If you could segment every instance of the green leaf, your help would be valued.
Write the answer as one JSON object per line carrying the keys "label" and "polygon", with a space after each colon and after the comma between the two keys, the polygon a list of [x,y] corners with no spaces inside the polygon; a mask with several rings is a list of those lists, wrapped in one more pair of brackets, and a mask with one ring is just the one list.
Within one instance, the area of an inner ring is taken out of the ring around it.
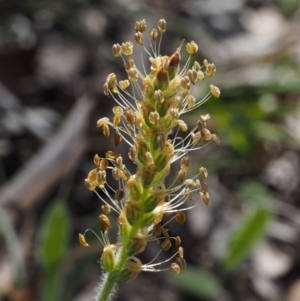
{"label": "green leaf", "polygon": [[238,193],[237,194],[241,199],[245,200],[249,200],[253,202],[258,207],[268,206],[267,205],[270,199],[271,195],[268,189],[263,185],[258,182],[254,181],[246,181],[242,182],[238,189]]}
{"label": "green leaf", "polygon": [[44,216],[43,216],[40,234],[40,246],[38,251],[40,260],[43,267],[47,270],[55,267],[60,264],[65,256],[67,250],[70,234],[70,220],[68,212],[66,207],[64,203],[60,201],[55,201],[46,211]]}
{"label": "green leaf", "polygon": [[266,209],[262,208],[258,208],[247,217],[244,222],[238,230],[231,237],[227,253],[223,261],[223,266],[226,271],[233,270],[245,257],[250,252],[252,248],[257,242],[264,234],[266,230],[269,220],[270,222],[271,214]]}
{"label": "green leaf", "polygon": [[61,268],[61,264],[67,253],[68,245],[70,234],[70,217],[66,206],[62,201],[56,200],[47,209],[41,221],[41,229],[39,235],[40,244],[39,245],[38,253],[41,265],[44,271],[43,280],[41,291],[41,300],[44,301],[60,300],[63,280],[63,271]]}
{"label": "green leaf", "polygon": [[207,298],[214,297],[220,292],[221,286],[217,278],[210,274],[200,269],[190,266],[188,266],[185,270],[181,271],[179,275],[170,277],[170,282],[172,283],[182,290],[197,297],[203,297]]}

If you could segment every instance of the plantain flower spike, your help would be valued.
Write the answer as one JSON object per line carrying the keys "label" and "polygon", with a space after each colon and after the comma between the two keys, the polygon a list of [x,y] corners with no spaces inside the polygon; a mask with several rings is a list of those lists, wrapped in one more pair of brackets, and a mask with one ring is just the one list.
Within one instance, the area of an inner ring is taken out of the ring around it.
{"label": "plantain flower spike", "polygon": [[[212,84],[207,86],[208,94],[200,100],[192,94],[194,85],[215,74],[216,68],[214,64],[204,60],[202,65],[195,60],[198,48],[197,42],[189,41],[183,48],[181,44],[171,55],[161,55],[159,52],[163,35],[167,28],[165,19],[159,20],[157,27],[147,33],[146,19],[136,21],[133,39],[137,45],[130,41],[112,45],[113,56],[123,60],[127,78],[119,80],[114,73],[108,75],[103,87],[104,93],[116,102],[113,112],[113,118],[101,117],[97,122],[105,138],[109,138],[112,131],[115,145],[127,143],[129,159],[135,164],[135,171],[126,167],[122,154],[113,150],[107,151],[104,157],[95,154],[94,161],[95,167],[89,172],[84,182],[87,188],[95,193],[102,202],[102,214],[99,215],[100,231],[99,239],[104,247],[101,259],[103,268],[106,274],[97,290],[96,300],[103,301],[108,299],[115,285],[130,280],[143,271],[153,272],[168,271],[177,276],[186,266],[179,236],[171,237],[166,226],[169,220],[173,219],[183,226],[187,217],[185,211],[197,205],[197,199],[207,205],[210,201],[206,180],[209,174],[206,168],[199,166],[197,175],[189,178],[189,167],[193,165],[188,155],[190,151],[198,150],[210,143],[220,144],[219,137],[207,128],[210,115],[201,115],[191,130],[183,115],[198,108],[212,96],[216,98],[220,98],[220,89]],[[162,252],[167,252],[172,247],[177,251],[166,260],[156,262],[159,254],[149,263],[142,263],[137,256],[146,249],[148,244],[158,242]],[[144,49],[149,58],[150,66],[148,71],[138,69],[132,56],[137,47]],[[170,175],[171,165],[178,160],[180,169],[171,179],[172,185],[167,186],[166,177]],[[118,227],[118,241],[110,242],[108,233],[111,227]],[[85,247],[89,246],[83,234],[79,234],[79,241]],[[181,62],[181,51],[186,51],[189,56],[186,62]],[[147,39],[151,44],[150,49],[146,49],[142,41]],[[113,210],[118,218],[109,219],[107,215]],[[108,185],[107,179],[117,182]],[[110,225],[110,220],[116,220],[115,224]],[[184,207],[185,202],[190,204]]]}

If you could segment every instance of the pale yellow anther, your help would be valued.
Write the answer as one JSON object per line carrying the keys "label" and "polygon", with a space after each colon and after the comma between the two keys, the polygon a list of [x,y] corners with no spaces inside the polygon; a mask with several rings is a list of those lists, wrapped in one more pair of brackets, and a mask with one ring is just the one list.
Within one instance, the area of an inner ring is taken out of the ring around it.
{"label": "pale yellow anther", "polygon": [[137,44],[142,45],[143,45],[143,36],[141,32],[137,32],[136,34],[135,32],[134,38]]}
{"label": "pale yellow anther", "polygon": [[152,41],[156,41],[158,34],[158,32],[156,28],[152,29],[150,33],[150,38],[151,36]]}
{"label": "pale yellow anther", "polygon": [[107,159],[103,158],[100,163],[100,166],[99,166],[101,170],[106,170],[107,166],[108,168],[109,163]]}
{"label": "pale yellow anther", "polygon": [[172,263],[169,267],[169,271],[174,275],[178,275],[180,272],[180,268],[178,264],[174,263]]}
{"label": "pale yellow anther", "polygon": [[197,73],[198,79],[200,80],[204,80],[205,79],[205,75],[204,74],[200,69]]}
{"label": "pale yellow anther", "polygon": [[196,102],[196,98],[194,96],[190,95],[189,94],[187,98],[188,108],[193,108],[195,106]]}
{"label": "pale yellow anther", "polygon": [[129,87],[130,83],[128,80],[121,80],[119,83],[120,88],[124,90],[125,90]]}
{"label": "pale yellow anther", "polygon": [[104,214],[106,215],[110,213],[111,211],[111,207],[107,204],[105,204],[101,206],[101,208]]}
{"label": "pale yellow anther", "polygon": [[200,115],[200,117],[205,123],[206,125],[206,122],[210,119],[210,115],[208,114],[204,115]]}
{"label": "pale yellow anther", "polygon": [[126,113],[126,119],[128,123],[132,125],[135,124],[135,116],[132,110],[128,110]]}
{"label": "pale yellow anther", "polygon": [[108,89],[112,91],[114,93],[118,93],[117,84],[117,79],[115,74],[113,73],[112,73],[107,76],[106,82],[108,85]]}
{"label": "pale yellow anther", "polygon": [[121,177],[120,171],[115,167],[112,169],[112,175],[114,179],[114,180],[119,181],[120,181]]}
{"label": "pale yellow anther", "polygon": [[176,214],[175,219],[177,222],[178,223],[181,225],[183,225],[186,219],[186,215],[181,211],[177,211]]}
{"label": "pale yellow anther", "polygon": [[136,69],[137,68],[131,68],[130,70],[129,68],[128,74],[129,80],[133,83],[137,82],[138,80],[138,73]]}
{"label": "pale yellow anther", "polygon": [[151,112],[149,116],[149,119],[152,124],[157,125],[159,124],[160,116],[158,112],[156,111],[152,112]]}
{"label": "pale yellow anther", "polygon": [[114,44],[112,47],[112,52],[114,56],[118,58],[119,57],[122,55],[122,49],[120,45],[118,44]]}
{"label": "pale yellow anther", "polygon": [[137,21],[135,25],[135,28],[136,32],[142,32],[146,31],[147,28],[146,21],[144,18],[143,20]]}
{"label": "pale yellow anther", "polygon": [[132,55],[133,51],[133,43],[130,41],[128,41],[124,43],[123,42],[121,46],[122,50],[123,53],[128,56]]}
{"label": "pale yellow anther", "polygon": [[164,19],[160,19],[162,20],[159,20],[158,24],[158,28],[161,33],[164,33],[166,30],[166,21]]}
{"label": "pale yellow anther", "polygon": [[119,156],[121,155],[117,153],[112,151],[108,151],[105,153],[105,157],[108,159],[115,159]]}
{"label": "pale yellow anther", "polygon": [[201,143],[203,138],[202,137],[201,133],[199,132],[195,133],[192,133],[191,135],[192,141],[193,139],[193,144],[194,144],[196,145]]}
{"label": "pale yellow anther", "polygon": [[124,63],[124,67],[126,72],[127,72],[132,68],[135,66],[134,60],[130,58],[128,58]]}
{"label": "pale yellow anther", "polygon": [[188,188],[185,188],[185,192],[187,199],[191,201],[192,199],[192,193],[190,189],[191,188],[186,187]]}
{"label": "pale yellow anther", "polygon": [[79,240],[80,244],[84,247],[89,247],[91,246],[87,243],[83,234],[79,234]]}
{"label": "pale yellow anther", "polygon": [[114,137],[114,142],[116,147],[119,145],[122,140],[122,136],[119,131],[116,131]]}
{"label": "pale yellow anther", "polygon": [[197,53],[198,49],[198,45],[193,41],[189,42],[191,43],[187,43],[186,48],[187,52],[191,55],[195,55]]}
{"label": "pale yellow anther", "polygon": [[102,118],[97,121],[97,127],[102,127],[100,126],[107,125],[109,122],[109,118],[105,117]]}
{"label": "pale yellow anther", "polygon": [[210,131],[207,129],[205,128],[201,130],[201,133],[204,140],[209,141],[212,139],[212,135]]}
{"label": "pale yellow anther", "polygon": [[209,199],[209,194],[206,190],[206,192],[200,192],[200,195],[205,204],[208,205],[210,198]]}
{"label": "pale yellow anther", "polygon": [[199,170],[199,174],[200,174],[202,178],[207,179],[208,173],[207,169],[203,167],[200,167]]}
{"label": "pale yellow anther", "polygon": [[201,67],[198,61],[195,61],[193,65],[193,69],[197,71],[197,72],[201,70]]}
{"label": "pale yellow anther", "polygon": [[101,214],[100,216],[99,214],[99,222],[101,231],[104,232],[108,229],[106,228],[110,228],[110,223],[109,219],[105,214]]}
{"label": "pale yellow anther", "polygon": [[216,72],[216,68],[214,64],[213,63],[211,64],[207,64],[206,67],[206,73],[209,77],[213,76]]}
{"label": "pale yellow anther", "polygon": [[97,172],[96,176],[97,186],[102,187],[105,185],[106,181],[106,172],[104,169],[103,171],[101,170]]}
{"label": "pale yellow anther", "polygon": [[221,93],[219,88],[213,85],[210,85],[210,90],[213,96],[216,96],[214,97],[218,98],[220,97],[220,93]]}
{"label": "pale yellow anther", "polygon": [[107,96],[109,96],[109,88],[107,83],[104,83],[103,88],[103,93]]}
{"label": "pale yellow anther", "polygon": [[196,70],[192,69],[188,70],[187,74],[189,79],[192,84],[195,84],[198,78],[198,75]]}
{"label": "pale yellow anther", "polygon": [[103,134],[106,139],[110,136],[110,132],[109,127],[107,124],[104,124],[102,128]]}
{"label": "pale yellow anther", "polygon": [[97,153],[94,157],[94,163],[96,167],[99,167],[100,166],[101,160],[98,154]]}
{"label": "pale yellow anther", "polygon": [[192,179],[188,179],[184,180],[184,185],[189,186],[195,186],[196,184],[194,180]]}
{"label": "pale yellow anther", "polygon": [[157,102],[161,104],[162,103],[164,102],[165,98],[165,97],[162,91],[160,90],[156,90],[154,93],[154,97]]}
{"label": "pale yellow anther", "polygon": [[212,134],[212,140],[218,145],[220,145],[220,139],[216,134]]}
{"label": "pale yellow anther", "polygon": [[177,124],[183,132],[187,131],[188,129],[187,125],[186,124],[183,120],[179,120],[178,119]]}

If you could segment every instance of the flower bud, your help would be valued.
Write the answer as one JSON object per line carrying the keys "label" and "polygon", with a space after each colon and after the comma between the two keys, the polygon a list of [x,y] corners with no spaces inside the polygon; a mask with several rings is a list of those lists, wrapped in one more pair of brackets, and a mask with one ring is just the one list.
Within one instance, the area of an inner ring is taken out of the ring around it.
{"label": "flower bud", "polygon": [[172,80],[177,74],[179,70],[179,64],[181,57],[179,52],[177,50],[170,58],[168,64],[168,68],[167,68],[169,76],[169,79]]}
{"label": "flower bud", "polygon": [[157,71],[156,76],[156,78],[154,84],[155,90],[159,90],[163,91],[167,89],[169,84],[169,78],[167,70],[163,69],[165,68],[161,68]]}
{"label": "flower bud", "polygon": [[111,272],[114,270],[116,260],[115,253],[115,247],[111,245],[107,245],[103,250],[102,256],[101,258],[102,264],[106,272],[110,273]]}
{"label": "flower bud", "polygon": [[127,187],[129,194],[133,199],[137,199],[141,196],[143,192],[143,188],[141,184],[135,175],[132,175],[127,182]]}
{"label": "flower bud", "polygon": [[145,157],[145,161],[148,166],[153,164],[154,162],[152,155],[150,152],[146,152]]}

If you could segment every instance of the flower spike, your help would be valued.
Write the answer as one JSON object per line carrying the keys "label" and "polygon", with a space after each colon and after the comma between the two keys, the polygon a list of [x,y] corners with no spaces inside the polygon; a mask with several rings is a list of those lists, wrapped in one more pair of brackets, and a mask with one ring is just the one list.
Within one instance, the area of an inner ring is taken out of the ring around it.
{"label": "flower spike", "polygon": [[[100,235],[99,239],[104,247],[101,259],[102,265],[106,273],[97,300],[102,301],[107,300],[115,284],[130,280],[143,271],[152,272],[170,271],[175,276],[186,267],[180,236],[171,237],[166,226],[174,219],[182,226],[188,217],[185,212],[198,204],[195,200],[197,195],[207,206],[211,202],[206,182],[208,175],[207,169],[200,166],[198,175],[189,178],[189,168],[192,164],[188,152],[200,149],[211,142],[220,143],[219,137],[207,128],[210,115],[201,115],[193,127],[188,126],[183,115],[201,106],[212,96],[220,98],[220,88],[209,84],[209,93],[201,100],[192,95],[193,86],[216,73],[216,66],[204,59],[203,64],[193,61],[199,47],[193,40],[183,47],[184,40],[171,56],[159,54],[162,36],[166,31],[166,23],[164,19],[159,20],[157,28],[152,29],[148,37],[151,44],[149,51],[144,47],[147,30],[146,19],[135,22],[134,41],[141,46],[149,56],[150,66],[149,71],[145,71],[146,64],[142,61],[143,70],[138,70],[132,55],[135,50],[131,41],[113,45],[112,52],[115,57],[123,60],[127,78],[119,81],[113,72],[108,75],[103,87],[104,94],[117,102],[113,109],[113,118],[103,117],[97,121],[97,127],[101,128],[105,138],[109,138],[113,132],[115,146],[125,142],[128,146],[128,157],[136,166],[136,170],[128,170],[121,154],[111,150],[107,151],[104,157],[95,154],[94,161],[95,166],[84,181],[87,188],[96,193],[102,202],[102,214],[99,215]],[[148,244],[153,242],[159,243],[160,251],[150,263],[143,264],[137,256],[146,249]],[[117,215],[116,224],[118,228],[119,241],[111,245],[108,234],[111,224],[107,215],[113,210]],[[166,187],[166,177],[170,174],[171,165],[178,159],[180,168],[171,185]],[[164,261],[156,262],[161,252],[167,252],[171,248],[177,252]],[[110,173],[117,184],[115,189],[107,183]],[[89,246],[83,234],[79,234],[79,241],[85,247]],[[189,56],[184,64],[180,52],[186,49]],[[183,206],[187,201],[189,206]],[[184,133],[179,136],[180,130]],[[103,191],[100,195],[97,190]]]}

